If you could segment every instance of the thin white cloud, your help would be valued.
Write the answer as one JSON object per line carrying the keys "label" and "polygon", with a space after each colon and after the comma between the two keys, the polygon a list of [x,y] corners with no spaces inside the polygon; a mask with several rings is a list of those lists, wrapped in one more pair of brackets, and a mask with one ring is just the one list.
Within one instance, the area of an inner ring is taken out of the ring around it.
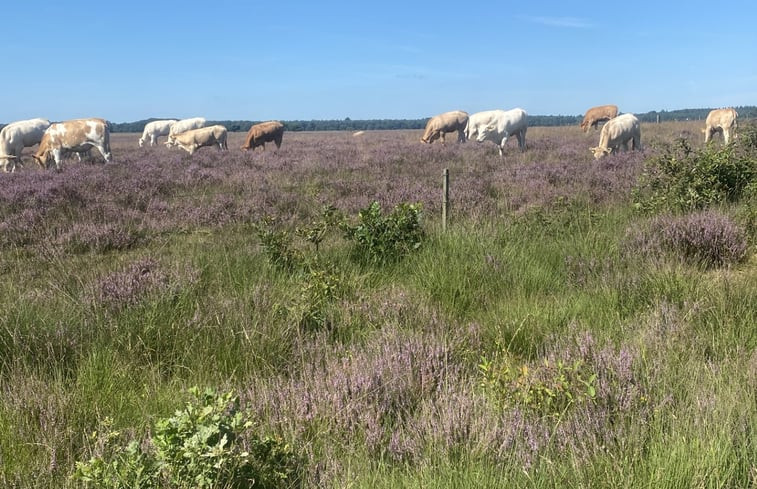
{"label": "thin white cloud", "polygon": [[530,22],[549,26],[582,29],[587,29],[595,27],[593,23],[586,19],[574,17],[555,17],[533,16],[521,16],[521,18]]}

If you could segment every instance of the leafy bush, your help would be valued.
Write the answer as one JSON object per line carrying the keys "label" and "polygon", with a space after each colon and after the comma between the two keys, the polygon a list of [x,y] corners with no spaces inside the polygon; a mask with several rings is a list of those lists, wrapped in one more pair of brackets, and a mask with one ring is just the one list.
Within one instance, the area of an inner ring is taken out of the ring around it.
{"label": "leafy bush", "polygon": [[692,149],[685,139],[679,139],[674,146],[668,148],[659,155],[646,160],[644,170],[633,192],[634,207],[639,210],[649,212],[661,210],[678,211],[690,211],[704,208],[712,204],[738,200],[744,190],[757,176],[755,152],[747,147],[731,144],[717,148],[711,145],[701,150]]}
{"label": "leafy bush", "polygon": [[721,266],[738,262],[745,259],[748,247],[746,232],[727,216],[715,211],[706,211],[679,217],[671,216],[663,216],[655,218],[645,227],[629,232],[624,247],[630,252],[652,257],[673,255],[689,263],[698,264],[706,267]]}
{"label": "leafy bush", "polygon": [[302,252],[292,245],[292,239],[289,233],[276,227],[276,220],[270,217],[266,217],[254,226],[257,233],[264,251],[270,262],[274,265],[285,270],[291,271],[301,266],[303,259]]}
{"label": "leafy bush", "polygon": [[539,415],[550,416],[557,416],[573,405],[593,400],[596,395],[596,373],[592,373],[588,365],[579,360],[571,362],[545,360],[541,363],[530,365],[526,364],[518,365],[505,354],[494,360],[482,358],[479,369],[483,377],[481,384],[503,407],[518,407],[525,408]]}
{"label": "leafy bush", "polygon": [[239,398],[229,393],[220,396],[210,389],[201,393],[198,388],[191,388],[194,399],[172,417],[159,420],[156,424],[154,436],[148,441],[146,450],[136,441],[131,441],[124,447],[112,445],[121,438],[120,433],[110,430],[104,434],[103,445],[108,448],[87,462],[77,462],[74,478],[98,488],[126,489],[163,487],[178,488],[267,488],[296,487],[299,483],[299,461],[289,446],[275,438],[257,436],[246,433],[253,425],[239,409]]}
{"label": "leafy bush", "polygon": [[289,312],[295,317],[296,322],[302,326],[310,328],[322,326],[326,323],[327,318],[326,314],[328,306],[339,296],[343,281],[339,271],[332,265],[314,262],[303,276],[299,299],[293,306],[289,308]]}
{"label": "leafy bush", "polygon": [[347,238],[355,242],[354,255],[360,262],[383,264],[397,260],[414,250],[419,248],[424,237],[424,233],[420,225],[421,211],[421,205],[402,203],[396,206],[390,215],[383,215],[380,205],[374,201],[367,207],[359,211],[357,224],[353,226],[346,224],[342,226]]}

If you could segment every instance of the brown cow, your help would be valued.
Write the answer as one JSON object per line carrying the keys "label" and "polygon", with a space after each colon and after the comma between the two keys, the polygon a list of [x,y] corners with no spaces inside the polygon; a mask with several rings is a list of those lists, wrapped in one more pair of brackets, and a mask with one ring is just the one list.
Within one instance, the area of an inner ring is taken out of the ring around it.
{"label": "brown cow", "polygon": [[445,140],[445,133],[458,131],[458,142],[465,142],[465,131],[468,121],[468,114],[463,111],[450,111],[431,117],[427,123],[424,134],[419,141],[429,144],[440,138],[443,144]]}
{"label": "brown cow", "polygon": [[198,149],[203,147],[216,145],[220,151],[228,149],[227,142],[227,129],[221,125],[215,125],[186,131],[173,136],[173,145],[185,150],[191,155]]}
{"label": "brown cow", "polygon": [[60,171],[60,162],[64,155],[71,153],[83,153],[89,151],[92,147],[96,147],[107,162],[111,161],[111,153],[109,140],[110,136],[110,122],[100,118],[70,120],[51,124],[42,137],[37,153],[33,156],[42,167],[46,168],[51,155],[56,165],[56,169]]}
{"label": "brown cow", "polygon": [[277,149],[280,148],[283,136],[284,128],[283,124],[278,121],[269,121],[253,125],[248,131],[245,142],[240,148],[245,151],[252,149],[253,150],[258,146],[262,146],[265,150],[265,143],[273,141],[276,145]]}
{"label": "brown cow", "polygon": [[735,135],[735,131],[737,128],[737,120],[738,114],[734,108],[724,108],[711,110],[706,119],[706,127],[703,131],[705,134],[705,143],[708,143],[713,135],[718,132],[722,132],[725,144],[728,144]]}
{"label": "brown cow", "polygon": [[615,105],[603,105],[601,106],[593,107],[587,110],[583,120],[580,124],[581,129],[586,133],[590,127],[597,128],[599,122],[605,122],[618,116],[618,107]]}

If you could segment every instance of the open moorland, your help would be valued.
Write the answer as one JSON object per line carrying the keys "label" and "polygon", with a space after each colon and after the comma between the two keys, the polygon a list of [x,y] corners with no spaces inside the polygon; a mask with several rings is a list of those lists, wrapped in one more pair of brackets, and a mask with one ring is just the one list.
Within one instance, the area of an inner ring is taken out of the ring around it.
{"label": "open moorland", "polygon": [[[756,150],[739,140],[731,153],[721,153],[721,137],[705,149],[699,121],[641,125],[644,151],[620,153],[595,161],[588,147],[596,145],[599,132],[582,133],[578,127],[530,128],[526,153],[511,140],[503,159],[491,143],[420,144],[421,131],[285,133],[281,149],[242,153],[243,133],[230,133],[228,153],[205,147],[192,156],[176,148],[137,146],[138,134],[112,134],[113,162],[67,160],[61,172],[41,170],[27,158],[23,169],[0,177],[0,484],[5,488],[118,487],[267,487],[436,488],[505,487],[730,488],[757,487],[757,262],[754,252],[757,209]],[[705,173],[691,176],[688,187],[652,185],[650,161],[669,173],[688,174],[684,163],[698,153],[711,169],[739,160],[743,166],[726,171],[729,191]],[[442,229],[442,169],[450,169],[450,222]]]}

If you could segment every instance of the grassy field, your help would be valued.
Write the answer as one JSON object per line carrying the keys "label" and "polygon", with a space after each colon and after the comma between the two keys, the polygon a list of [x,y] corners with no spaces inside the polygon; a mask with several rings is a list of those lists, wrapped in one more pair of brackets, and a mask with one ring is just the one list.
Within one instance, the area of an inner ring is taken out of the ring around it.
{"label": "grassy field", "polygon": [[[351,133],[286,133],[280,151],[239,152],[245,134],[230,134],[229,153],[203,148],[192,157],[177,149],[137,147],[137,134],[113,134],[114,164],[69,161],[61,173],[41,171],[29,162],[16,174],[0,174],[0,486],[10,488],[86,487],[74,474],[76,463],[108,455],[107,438],[123,445],[135,439],[146,449],[158,422],[186,406],[192,386],[236,393],[253,424],[240,443],[265,435],[287,444],[298,460],[298,475],[278,487],[429,488],[510,487],[757,488],[757,270],[754,252],[754,197],[677,215],[636,212],[631,197],[647,162],[680,136],[701,149],[700,122],[642,125],[643,152],[629,152],[594,161],[588,148],[597,144],[598,132],[582,133],[577,127],[531,128],[525,154],[511,141],[503,160],[491,144],[420,145],[421,130]],[[327,227],[318,246],[302,236],[323,224],[322,209],[333,205],[351,226],[374,200],[387,216],[399,203],[421,204],[422,245],[397,260],[363,261],[338,227]],[[687,247],[666,246],[680,227],[701,231],[715,251],[703,261]],[[442,169],[450,169],[451,218],[446,233],[441,228]],[[304,266],[278,267],[270,251],[290,251]],[[282,240],[277,246],[261,246],[264,228]],[[268,229],[260,223],[265,216],[275,219]]]}

